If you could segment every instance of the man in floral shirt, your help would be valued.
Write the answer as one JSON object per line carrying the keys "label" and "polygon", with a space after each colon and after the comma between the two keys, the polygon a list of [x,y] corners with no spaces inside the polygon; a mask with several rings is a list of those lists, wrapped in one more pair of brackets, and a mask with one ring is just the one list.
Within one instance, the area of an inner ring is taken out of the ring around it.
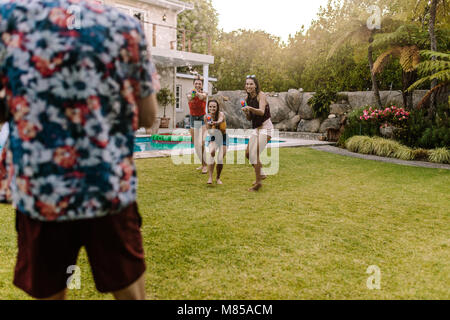
{"label": "man in floral shirt", "polygon": [[100,292],[112,292],[117,299],[141,299],[145,297],[144,278],[145,264],[140,230],[141,222],[136,203],[136,171],[133,159],[134,133],[139,127],[151,127],[154,121],[157,107],[152,76],[156,71],[150,60],[144,35],[139,22],[113,8],[101,5],[92,0],[9,0],[0,4],[0,78],[6,91],[8,115],[0,111],[0,117],[9,122],[10,131],[9,146],[12,153],[13,173],[11,184],[13,203],[16,209],[16,226],[18,233],[18,253],[14,284],[35,298],[65,298],[69,267],[75,265],[80,246],[85,246],[97,287]]}

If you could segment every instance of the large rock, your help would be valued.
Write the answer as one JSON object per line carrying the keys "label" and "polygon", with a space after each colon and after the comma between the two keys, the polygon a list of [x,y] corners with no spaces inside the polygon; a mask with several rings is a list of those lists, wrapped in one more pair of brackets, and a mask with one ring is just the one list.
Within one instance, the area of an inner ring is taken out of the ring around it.
{"label": "large rock", "polygon": [[308,104],[309,99],[310,99],[313,97],[314,93],[303,93],[302,103],[301,104],[298,113],[300,115],[301,119],[310,120],[311,120],[314,118],[313,111],[312,107]]}
{"label": "large rock", "polygon": [[297,114],[302,102],[302,93],[298,90],[294,89],[290,89],[287,94],[286,97],[286,103],[289,108],[294,112]]}
{"label": "large rock", "polygon": [[[376,107],[377,105],[375,96],[372,91],[366,91],[362,92],[342,92],[348,96],[349,103],[353,110],[356,109],[367,106],[371,106]],[[394,105],[398,107],[404,107],[403,99],[401,91],[380,91],[380,96],[383,107],[389,105]],[[415,107],[425,94],[427,92],[423,90],[416,90],[413,94],[413,103]]]}
{"label": "large rock", "polygon": [[[308,122],[304,121],[299,124],[292,121],[297,114],[302,120],[313,120],[313,110],[308,104],[309,99],[313,97],[314,93],[303,93],[297,90],[290,90],[286,93],[276,93],[268,94],[268,101],[271,108],[272,122],[285,130],[298,130],[308,132],[316,132],[317,120],[313,122]],[[241,110],[240,101],[247,96],[245,91],[222,91],[214,96],[220,103],[227,117],[228,126],[231,128],[251,128],[251,122],[247,121],[246,117]],[[376,106],[376,101],[372,91],[364,92],[341,92],[348,97],[349,104],[335,104],[330,107],[330,113],[338,115],[336,119],[329,119],[322,124],[321,132],[326,132],[325,126],[330,126],[336,129],[339,129],[337,124],[344,111],[348,112],[352,109],[355,109],[366,106]],[[383,105],[395,105],[399,107],[403,106],[403,99],[400,91],[380,91]],[[413,99],[415,106],[422,99],[426,92],[423,90],[418,90],[414,92]],[[444,93],[439,96],[439,101],[448,102],[448,94]]]}
{"label": "large rock", "polygon": [[349,103],[353,110],[365,106],[376,106],[376,100],[373,92],[371,91],[363,91],[361,92],[346,92],[344,93],[348,95],[348,99]]}
{"label": "large rock", "polygon": [[279,123],[291,118],[293,113],[289,107],[287,105],[285,101],[286,99],[287,93],[282,93],[284,94],[278,94],[274,96],[268,96],[267,98],[270,108],[272,118],[272,122],[275,124]]}
{"label": "large rock", "polygon": [[403,100],[401,91],[381,91],[380,94],[381,99],[383,106],[389,106],[394,105],[398,107],[403,107]]}
{"label": "large rock", "polygon": [[341,125],[340,124],[340,118],[336,118],[332,119],[327,119],[321,124],[320,129],[320,133],[326,133],[327,129],[332,129],[339,130]]}
{"label": "large rock", "polygon": [[318,133],[320,128],[321,123],[320,119],[306,120],[302,119],[298,125],[297,130],[297,132],[303,132]]}
{"label": "large rock", "polygon": [[231,129],[241,129],[239,128],[247,129],[251,128],[251,122],[246,119],[245,114],[241,110],[240,100],[246,99],[247,94],[243,91],[222,91],[211,97],[219,101],[221,108],[221,110],[225,113],[227,121],[227,127]]}
{"label": "large rock", "polygon": [[334,104],[330,105],[330,114],[334,114],[339,116],[343,115],[348,112],[352,110],[351,106],[347,104]]}
{"label": "large rock", "polygon": [[293,115],[292,117],[279,123],[274,126],[275,128],[281,131],[296,131],[297,126],[300,121],[300,116],[298,115]]}

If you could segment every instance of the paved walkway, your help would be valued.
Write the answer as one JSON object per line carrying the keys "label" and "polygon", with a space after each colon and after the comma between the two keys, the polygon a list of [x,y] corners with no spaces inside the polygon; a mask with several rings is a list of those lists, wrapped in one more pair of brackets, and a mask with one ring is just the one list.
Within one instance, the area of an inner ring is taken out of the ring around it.
{"label": "paved walkway", "polygon": [[401,165],[419,167],[429,168],[442,169],[450,170],[450,165],[419,161],[409,161],[401,160],[393,158],[388,158],[371,155],[367,155],[356,153],[351,152],[347,150],[332,146],[328,145],[326,146],[315,146],[311,148],[315,150],[327,152],[340,155],[358,158],[367,160],[371,160],[397,164]]}

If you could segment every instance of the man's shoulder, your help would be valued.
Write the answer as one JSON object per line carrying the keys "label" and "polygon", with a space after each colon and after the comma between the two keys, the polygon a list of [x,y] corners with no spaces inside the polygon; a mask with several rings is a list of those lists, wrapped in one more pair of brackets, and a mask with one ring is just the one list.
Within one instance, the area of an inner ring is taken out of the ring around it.
{"label": "man's shoulder", "polygon": [[48,9],[55,8],[63,8],[69,11],[73,14],[76,14],[86,12],[93,12],[96,14],[113,14],[116,22],[120,22],[134,29],[140,29],[141,26],[138,20],[129,15],[124,13],[114,6],[102,3],[95,0],[48,0],[45,2],[38,2],[35,0],[0,0],[0,16],[6,17],[4,16],[11,14],[16,8],[27,9],[35,8],[40,6]]}

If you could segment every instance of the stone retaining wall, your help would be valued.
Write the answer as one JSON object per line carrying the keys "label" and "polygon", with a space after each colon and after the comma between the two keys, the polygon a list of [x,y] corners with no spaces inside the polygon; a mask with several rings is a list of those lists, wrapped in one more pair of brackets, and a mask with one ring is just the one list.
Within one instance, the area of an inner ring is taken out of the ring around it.
{"label": "stone retaining wall", "polygon": [[[341,92],[340,94],[348,98],[330,106],[330,114],[329,118],[322,121],[313,117],[313,111],[308,102],[314,93],[292,89],[287,92],[279,93],[267,93],[272,116],[272,121],[277,129],[281,131],[292,131],[316,133],[325,133],[329,128],[339,129],[341,119],[350,112],[361,107],[370,105],[376,106],[375,98],[373,92],[369,91],[365,92]],[[241,110],[240,101],[246,98],[246,91],[221,91],[212,97],[220,102],[221,106],[227,117],[227,124],[229,128],[242,128],[246,129],[251,128],[251,123],[246,120],[245,116]],[[380,93],[383,105],[391,104],[399,107],[403,106],[403,101],[401,91],[381,91]],[[413,95],[413,102],[416,106],[423,97],[427,91],[423,90],[416,90]],[[448,93],[441,98],[446,99]]]}

